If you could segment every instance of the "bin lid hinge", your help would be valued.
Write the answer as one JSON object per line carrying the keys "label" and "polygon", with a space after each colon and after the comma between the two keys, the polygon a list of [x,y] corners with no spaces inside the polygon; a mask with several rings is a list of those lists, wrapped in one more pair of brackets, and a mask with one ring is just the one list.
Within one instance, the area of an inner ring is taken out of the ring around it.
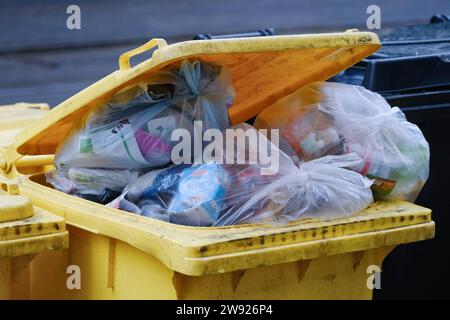
{"label": "bin lid hinge", "polygon": [[0,159],[0,170],[4,173],[9,173],[11,170],[15,162],[23,157],[24,156],[18,153],[13,149],[12,148],[8,148],[2,156],[2,159]]}

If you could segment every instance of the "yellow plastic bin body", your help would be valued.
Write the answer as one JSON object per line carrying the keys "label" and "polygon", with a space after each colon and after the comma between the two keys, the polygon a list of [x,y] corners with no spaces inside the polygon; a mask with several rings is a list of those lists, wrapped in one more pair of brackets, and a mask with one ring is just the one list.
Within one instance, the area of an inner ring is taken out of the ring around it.
{"label": "yellow plastic bin body", "polygon": [[[28,289],[18,298],[99,299],[298,299],[369,299],[373,296],[369,284],[371,267],[380,268],[384,258],[396,245],[433,238],[434,226],[430,210],[407,202],[379,202],[354,217],[329,221],[306,219],[279,226],[253,225],[206,228],[180,226],[110,208],[54,190],[45,181],[44,171],[51,168],[47,165],[60,143],[79,119],[114,95],[143,81],[154,72],[185,59],[199,59],[228,66],[237,97],[229,112],[232,123],[239,123],[253,117],[276,100],[313,81],[325,80],[376,51],[380,46],[378,36],[369,32],[347,32],[334,34],[302,35],[239,39],[190,41],[169,45],[157,38],[119,58],[120,69],[65,101],[19,133],[1,157],[3,174],[9,179],[18,179],[20,192],[30,198],[34,205],[65,218],[70,236],[70,246],[67,250],[46,252],[34,258],[19,282]],[[151,58],[131,68],[129,60],[132,56],[156,48]]]}

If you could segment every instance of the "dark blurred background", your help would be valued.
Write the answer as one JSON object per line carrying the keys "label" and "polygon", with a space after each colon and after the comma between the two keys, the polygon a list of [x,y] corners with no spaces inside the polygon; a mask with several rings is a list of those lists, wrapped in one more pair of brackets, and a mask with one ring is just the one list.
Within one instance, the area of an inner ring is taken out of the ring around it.
{"label": "dark blurred background", "polygon": [[[450,16],[434,17],[434,24],[430,24],[430,18],[436,14],[450,14],[450,0],[386,0],[382,1],[350,0],[319,1],[315,0],[205,1],[196,0],[146,1],[108,1],[66,0],[56,1],[15,1],[1,0],[0,8],[0,105],[21,102],[47,102],[52,107],[117,69],[119,55],[155,37],[165,38],[169,43],[192,39],[198,33],[224,34],[256,31],[265,28],[274,28],[277,34],[313,33],[339,31],[354,28],[366,31],[367,7],[375,3],[381,10],[381,29],[377,30],[384,47],[375,55],[334,78],[333,81],[364,85],[369,89],[379,92],[393,105],[401,107],[410,121],[419,125],[430,145],[431,153],[430,177],[416,203],[433,209],[433,218],[436,222],[436,238],[429,241],[399,246],[387,257],[383,266],[382,289],[374,292],[374,299],[425,299],[450,298],[450,278],[447,274],[450,268],[450,211],[450,199],[447,194],[450,177],[447,166],[450,161],[447,128],[450,118]],[[77,4],[81,10],[81,30],[69,30],[66,26],[67,6]]]}
{"label": "dark blurred background", "polygon": [[[244,0],[210,1],[192,0],[188,1],[176,0],[131,1],[117,0],[113,1],[61,0],[56,1],[44,0],[1,0],[0,5],[0,104],[19,102],[47,102],[52,106],[56,105],[88,85],[117,69],[117,59],[120,54],[154,37],[164,37],[169,43],[189,39],[199,33],[228,33],[254,31],[264,28],[275,28],[277,34],[314,33],[329,31],[341,31],[351,28],[366,30],[367,6],[377,4],[381,9],[381,30],[391,27],[427,23],[433,14],[450,10],[450,0],[386,0],[382,1],[364,0],[332,0],[328,1],[306,0],[289,0],[285,1],[267,0],[252,1]],[[75,4],[81,8],[81,30],[70,30],[66,28],[67,6]]]}

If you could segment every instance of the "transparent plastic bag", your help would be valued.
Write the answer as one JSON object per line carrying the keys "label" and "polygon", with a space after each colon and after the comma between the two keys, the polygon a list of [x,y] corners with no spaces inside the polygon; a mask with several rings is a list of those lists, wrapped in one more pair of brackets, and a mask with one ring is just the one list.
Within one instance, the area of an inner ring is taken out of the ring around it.
{"label": "transparent plastic bag", "polygon": [[166,165],[171,162],[171,149],[178,141],[171,141],[171,133],[179,127],[192,131],[194,120],[202,121],[203,129],[214,128],[222,130],[229,126],[227,108],[232,102],[234,94],[227,69],[224,67],[198,61],[190,62],[184,59],[179,67],[172,67],[149,76],[143,83],[118,94],[105,104],[93,110],[78,122],[68,137],[56,152],[55,164],[59,171],[72,167],[125,169],[136,168],[152,168]]}
{"label": "transparent plastic bag", "polygon": [[[233,148],[234,153],[222,152],[224,158],[221,163],[213,162],[190,165],[178,165],[165,169],[151,171],[126,188],[123,194],[112,202],[109,206],[173,223],[194,226],[221,226],[248,223],[283,223],[303,217],[315,217],[328,219],[351,215],[364,209],[374,201],[370,188],[372,181],[355,172],[344,168],[360,168],[364,162],[357,154],[352,153],[334,157],[326,157],[303,164],[298,168],[288,156],[281,152],[262,134],[249,125],[242,124],[234,127],[239,136],[244,137],[249,131],[258,141]],[[250,155],[259,155],[261,148],[265,148],[277,156],[272,159],[278,164],[268,163],[263,164],[257,156],[255,162],[250,161]],[[227,148],[232,141],[226,140]],[[242,159],[249,160],[243,164]]]}
{"label": "transparent plastic bag", "polygon": [[172,222],[177,224],[205,226],[211,225],[217,220],[225,198],[225,193],[229,185],[230,177],[221,165],[210,163],[197,165],[175,165],[163,170],[158,170],[157,173],[150,172],[143,176],[128,190],[126,195],[115,201],[118,204],[112,206],[146,216]]}
{"label": "transparent plastic bag", "polygon": [[132,183],[138,178],[139,172],[135,170],[94,169],[84,168],[78,168],[72,167],[63,173],[54,171],[46,173],[46,180],[58,190],[99,203],[104,204],[108,203],[121,194],[126,185]]}
{"label": "transparent plastic bag", "polygon": [[376,199],[408,200],[414,201],[429,176],[429,146],[418,126],[407,121],[402,111],[398,107],[391,108],[383,97],[362,87],[336,83],[316,82],[304,87],[290,95],[281,99],[261,113],[255,121],[255,128],[278,128],[282,139],[281,148],[297,162],[307,161],[327,155],[337,155],[354,152],[360,155],[364,160],[364,166],[359,172],[374,180],[373,191]]}

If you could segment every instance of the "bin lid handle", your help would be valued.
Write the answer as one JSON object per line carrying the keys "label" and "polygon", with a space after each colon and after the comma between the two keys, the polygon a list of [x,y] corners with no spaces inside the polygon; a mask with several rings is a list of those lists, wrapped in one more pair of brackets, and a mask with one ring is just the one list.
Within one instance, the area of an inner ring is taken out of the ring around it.
{"label": "bin lid handle", "polygon": [[119,58],[119,67],[121,70],[130,69],[131,67],[130,63],[130,59],[134,56],[141,54],[154,48],[155,47],[157,47],[157,49],[167,46],[167,42],[163,39],[159,38],[154,38],[149,41],[141,46],[138,47],[122,54]]}

